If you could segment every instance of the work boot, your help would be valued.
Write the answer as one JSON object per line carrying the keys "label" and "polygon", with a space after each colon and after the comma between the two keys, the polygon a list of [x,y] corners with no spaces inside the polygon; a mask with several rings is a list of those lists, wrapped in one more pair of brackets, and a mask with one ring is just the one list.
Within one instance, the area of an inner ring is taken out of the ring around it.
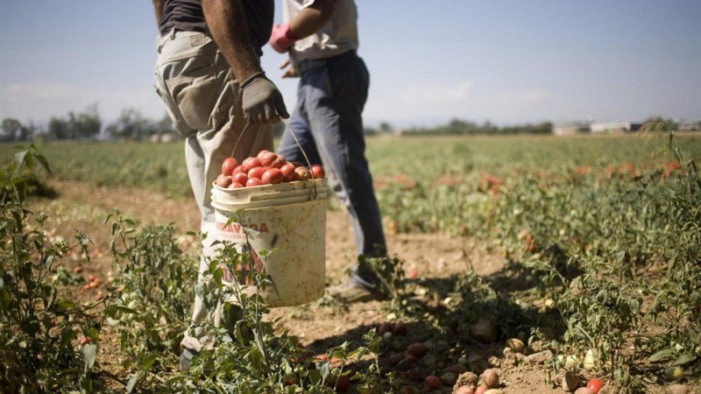
{"label": "work boot", "polygon": [[379,301],[386,298],[379,289],[379,286],[368,281],[364,280],[357,275],[354,275],[346,282],[329,288],[329,294],[333,297],[347,303],[375,301]]}

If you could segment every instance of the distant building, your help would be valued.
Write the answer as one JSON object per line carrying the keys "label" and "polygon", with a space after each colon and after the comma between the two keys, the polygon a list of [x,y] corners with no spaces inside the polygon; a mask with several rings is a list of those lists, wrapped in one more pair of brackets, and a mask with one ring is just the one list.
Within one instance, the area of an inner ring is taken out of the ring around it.
{"label": "distant building", "polygon": [[595,122],[590,124],[591,133],[596,134],[618,134],[636,132],[642,127],[642,123],[638,122]]}
{"label": "distant building", "polygon": [[587,133],[591,131],[590,125],[588,123],[580,122],[572,122],[570,123],[557,124],[553,126],[553,134],[559,136],[573,135]]}
{"label": "distant building", "polygon": [[168,133],[157,133],[151,134],[150,139],[151,143],[160,143],[158,142],[166,143],[174,141],[176,138],[174,133]]}
{"label": "distant building", "polygon": [[696,121],[688,120],[678,121],[678,130],[681,131],[701,131],[701,120],[694,120]]}

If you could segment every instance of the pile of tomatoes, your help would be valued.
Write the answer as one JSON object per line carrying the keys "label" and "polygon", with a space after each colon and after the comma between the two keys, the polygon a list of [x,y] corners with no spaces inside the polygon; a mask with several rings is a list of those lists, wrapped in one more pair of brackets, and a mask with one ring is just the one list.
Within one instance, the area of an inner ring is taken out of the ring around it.
{"label": "pile of tomatoes", "polygon": [[323,167],[317,164],[307,167],[301,162],[289,162],[282,156],[266,150],[262,150],[255,156],[248,157],[240,163],[233,157],[229,157],[222,162],[221,171],[214,183],[219,187],[232,189],[280,183],[324,178],[325,174]]}

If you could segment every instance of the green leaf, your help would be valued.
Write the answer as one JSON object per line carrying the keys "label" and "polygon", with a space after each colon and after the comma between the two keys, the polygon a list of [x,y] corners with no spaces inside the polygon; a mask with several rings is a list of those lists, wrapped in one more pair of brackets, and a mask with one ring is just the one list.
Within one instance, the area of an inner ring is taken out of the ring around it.
{"label": "green leaf", "polygon": [[683,353],[670,365],[673,366],[679,366],[687,364],[692,362],[696,360],[697,356],[694,355],[689,353]]}
{"label": "green leaf", "polygon": [[246,345],[248,342],[248,340],[244,334],[243,329],[244,331],[245,322],[241,321],[240,321],[236,323],[234,331],[234,335],[237,341],[242,345]]}
{"label": "green leaf", "polygon": [[99,335],[100,329],[96,327],[90,327],[85,331],[85,335],[88,337],[92,338],[93,340],[97,340]]}
{"label": "green leaf", "polygon": [[15,161],[19,167],[25,163],[25,159],[27,156],[29,152],[28,150],[23,150],[16,153],[15,154]]}
{"label": "green leaf", "polygon": [[133,392],[134,389],[138,380],[138,375],[136,374],[134,375],[132,375],[129,380],[126,387],[126,391],[129,393]]}
{"label": "green leaf", "polygon": [[71,301],[63,300],[59,300],[61,301],[57,301],[55,305],[58,312],[63,312],[76,308],[76,303]]}
{"label": "green leaf", "polygon": [[134,314],[137,314],[137,311],[131,308],[113,304],[113,305],[108,306],[105,310],[105,314],[116,319],[118,311],[119,312]]}
{"label": "green leaf", "polygon": [[144,370],[149,371],[153,366],[154,362],[158,359],[158,355],[156,354],[152,354],[148,356],[142,361],[141,365]]}
{"label": "green leaf", "polygon": [[330,375],[330,362],[326,361],[319,364],[318,364],[321,375],[324,380]]}
{"label": "green leaf", "polygon": [[654,362],[662,361],[664,360],[671,359],[675,356],[672,349],[665,349],[655,353],[649,357],[649,361]]}
{"label": "green leaf", "polygon": [[51,174],[51,172],[48,161],[46,159],[43,155],[37,154],[35,157],[46,171],[50,174]]}
{"label": "green leaf", "polygon": [[621,251],[617,253],[615,257],[618,262],[622,262],[624,260],[626,253],[625,251]]}
{"label": "green leaf", "polygon": [[258,370],[262,369],[262,368],[264,364],[264,357],[260,350],[256,347],[252,347],[248,353],[248,359],[251,363],[254,368]]}
{"label": "green leaf", "polygon": [[97,345],[93,344],[88,344],[83,346],[81,350],[83,354],[85,362],[85,372],[87,373],[88,370],[93,367],[96,360],[97,350]]}

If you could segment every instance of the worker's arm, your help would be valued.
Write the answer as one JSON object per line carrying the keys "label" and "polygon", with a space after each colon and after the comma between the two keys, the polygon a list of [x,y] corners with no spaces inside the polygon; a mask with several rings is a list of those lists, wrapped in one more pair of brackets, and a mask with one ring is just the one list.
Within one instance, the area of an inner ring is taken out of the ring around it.
{"label": "worker's arm", "polygon": [[259,58],[251,42],[244,10],[240,0],[202,0],[201,3],[206,22],[212,38],[230,66],[241,90],[241,106],[245,116],[252,123],[278,123],[280,117],[285,118],[289,117],[282,95],[273,82],[266,78],[262,70]]}
{"label": "worker's arm", "polygon": [[297,39],[301,39],[306,37],[315,33],[331,20],[335,8],[336,0],[316,0],[309,6],[304,8],[289,22],[291,35]]}
{"label": "worker's arm", "polygon": [[278,52],[283,53],[287,51],[295,41],[306,37],[315,33],[330,21],[335,9],[336,0],[315,0],[312,4],[304,8],[290,21],[284,25],[275,25],[270,39],[269,44]]}
{"label": "worker's arm", "polygon": [[213,39],[231,67],[236,79],[241,82],[245,81],[252,76],[262,72],[259,59],[251,43],[245,14],[240,0],[202,0],[201,3],[207,25]]}

